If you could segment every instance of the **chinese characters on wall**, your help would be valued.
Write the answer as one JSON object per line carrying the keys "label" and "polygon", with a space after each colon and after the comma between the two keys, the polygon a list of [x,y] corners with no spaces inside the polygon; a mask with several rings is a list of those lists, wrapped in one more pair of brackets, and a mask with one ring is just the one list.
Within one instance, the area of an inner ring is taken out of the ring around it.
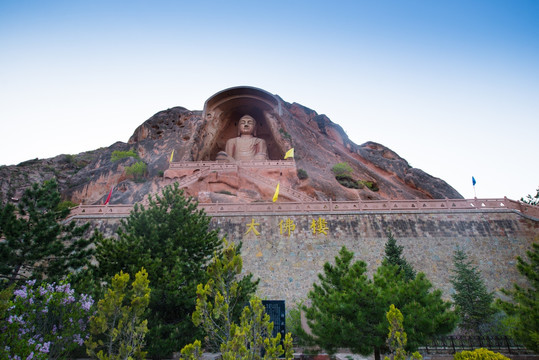
{"label": "chinese characters on wall", "polygon": [[[327,235],[330,230],[326,219],[319,217],[317,219],[315,218],[311,219],[310,225],[308,230],[314,235]],[[298,228],[296,224],[293,219],[289,218],[285,218],[279,220],[279,234],[283,236],[290,236],[302,230],[303,229]],[[253,218],[252,218],[250,223],[245,224],[245,230],[244,235],[251,233],[257,236],[260,235],[262,231],[269,230],[267,229],[262,229],[262,225]],[[270,231],[277,229],[269,229]]]}

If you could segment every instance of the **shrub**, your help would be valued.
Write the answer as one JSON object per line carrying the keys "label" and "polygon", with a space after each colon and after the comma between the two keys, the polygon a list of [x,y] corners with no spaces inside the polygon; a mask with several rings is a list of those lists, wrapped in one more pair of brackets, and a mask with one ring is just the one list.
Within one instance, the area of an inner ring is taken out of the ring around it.
{"label": "shrub", "polygon": [[124,158],[132,157],[138,159],[139,159],[139,157],[134,150],[130,149],[132,150],[126,151],[113,151],[111,155],[111,161],[115,162]]}
{"label": "shrub", "polygon": [[90,320],[90,328],[91,336],[87,343],[87,355],[101,360],[116,359],[145,359],[146,352],[142,351],[145,336],[148,331],[147,322],[144,316],[150,300],[150,291],[147,271],[143,268],[136,274],[130,290],[128,285],[131,276],[121,271],[112,278],[112,286],[108,290],[103,299],[98,302],[98,309],[96,313]]}
{"label": "shrub", "polygon": [[[408,355],[405,349],[407,342],[407,335],[404,330],[403,323],[404,317],[398,308],[391,304],[388,312],[386,313],[386,317],[389,323],[389,332],[387,341],[387,345],[390,351],[390,356],[385,356],[384,360],[404,360],[408,359]],[[422,356],[417,351],[412,354],[411,359],[416,360],[422,360]]]}
{"label": "shrub", "polygon": [[284,130],[285,129],[280,128],[279,131],[285,139],[290,140],[291,140],[291,135]]}
{"label": "shrub", "polygon": [[347,175],[337,175],[336,178],[337,181],[342,185],[348,188],[357,189],[359,189],[358,181],[357,183],[351,176]]}
{"label": "shrub", "polygon": [[84,294],[76,295],[69,283],[51,284],[44,283],[40,286],[35,286],[36,280],[31,280],[14,291],[10,306],[5,312],[0,327],[0,358],[23,359],[49,359],[66,358],[70,352],[80,348],[88,337],[87,327],[93,303],[92,297]]}
{"label": "shrub", "polygon": [[371,190],[371,191],[375,191],[375,192],[379,190],[377,183],[373,181],[365,180],[358,180],[358,184],[359,188],[363,188],[365,186]]}
{"label": "shrub", "polygon": [[132,176],[135,180],[139,180],[143,177],[147,170],[147,165],[143,161],[139,161],[134,164],[130,166],[125,169],[127,175]]}
{"label": "shrub", "polygon": [[299,179],[303,180],[308,178],[308,176],[307,172],[303,169],[298,169],[297,171],[297,175]]}
{"label": "shrub", "polygon": [[351,166],[348,163],[344,162],[343,162],[335,164],[332,168],[332,172],[333,172],[335,176],[340,176],[345,175],[349,176],[352,174],[353,170]]}
{"label": "shrub", "polygon": [[473,351],[464,351],[455,353],[454,360],[508,360],[510,359],[499,353],[494,352],[484,348],[480,348]]}
{"label": "shrub", "polygon": [[[192,316],[193,323],[197,326],[201,326],[207,335],[206,339],[210,349],[220,350],[223,360],[241,359],[264,360],[277,360],[282,354],[285,359],[292,359],[292,338],[290,333],[286,335],[280,346],[281,334],[277,333],[276,337],[271,336],[274,326],[267,314],[261,300],[254,295],[242,311],[238,321],[234,315],[239,309],[237,305],[245,304],[247,297],[255,291],[258,282],[251,282],[251,275],[241,277],[243,263],[240,254],[240,247],[224,240],[225,248],[221,257],[216,252],[213,259],[207,270],[209,277],[207,284],[198,284],[197,291],[196,310]],[[187,360],[201,360],[201,342],[197,340],[193,343],[185,346],[181,351],[183,358]]]}
{"label": "shrub", "polygon": [[68,200],[66,200],[59,203],[56,208],[58,211],[62,211],[65,209],[69,209],[78,206],[78,204]]}
{"label": "shrub", "polygon": [[287,330],[291,333],[293,340],[294,346],[306,346],[310,345],[306,339],[302,334],[304,331],[302,327],[301,320],[301,309],[304,305],[304,300],[302,300],[290,307],[286,313],[286,326]]}

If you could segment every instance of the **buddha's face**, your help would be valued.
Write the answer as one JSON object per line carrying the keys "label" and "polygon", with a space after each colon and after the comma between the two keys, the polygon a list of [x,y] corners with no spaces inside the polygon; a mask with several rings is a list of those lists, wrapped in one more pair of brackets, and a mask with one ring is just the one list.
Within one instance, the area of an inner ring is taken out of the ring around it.
{"label": "buddha's face", "polygon": [[239,133],[242,135],[252,135],[254,132],[256,126],[256,122],[255,119],[248,115],[244,115],[246,116],[241,117],[238,124],[239,128]]}

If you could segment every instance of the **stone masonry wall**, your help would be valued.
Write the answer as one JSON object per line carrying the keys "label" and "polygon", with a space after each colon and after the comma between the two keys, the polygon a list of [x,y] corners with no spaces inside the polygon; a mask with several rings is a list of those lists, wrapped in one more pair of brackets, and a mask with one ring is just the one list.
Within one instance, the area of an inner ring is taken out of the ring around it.
{"label": "stone masonry wall", "polygon": [[[264,299],[275,300],[285,299],[288,308],[298,301],[306,298],[325,262],[332,262],[343,245],[355,253],[355,259],[366,261],[370,275],[379,266],[384,255],[384,246],[387,240],[386,229],[391,229],[399,245],[404,246],[404,255],[417,271],[424,272],[436,288],[442,289],[446,299],[450,298],[452,288],[449,281],[453,265],[452,256],[457,246],[463,249],[481,272],[490,291],[497,291],[501,288],[511,288],[513,283],[525,284],[516,267],[516,256],[526,257],[525,253],[534,241],[539,241],[539,221],[528,218],[516,211],[502,210],[448,211],[378,212],[357,212],[344,214],[326,213],[311,214],[300,213],[229,215],[214,216],[211,223],[230,241],[243,242],[242,253],[245,272],[252,272],[260,281],[258,295]],[[90,222],[107,236],[113,236],[121,217],[78,218],[77,222]]]}
{"label": "stone masonry wall", "polygon": [[[404,255],[417,271],[424,272],[436,288],[442,289],[447,300],[453,290],[449,281],[453,265],[452,256],[457,246],[463,249],[481,272],[490,291],[497,291],[501,288],[511,288],[514,281],[522,285],[524,280],[516,270],[516,256],[526,257],[525,251],[530,249],[533,241],[539,241],[539,221],[529,219],[516,212],[502,211],[452,211],[448,212],[368,213],[364,212],[347,214],[288,214],[230,215],[213,217],[213,223],[229,241],[243,241],[242,255],[244,264],[244,271],[251,272],[260,279],[259,296],[269,299],[285,299],[288,307],[306,297],[326,261],[332,262],[343,245],[355,253],[355,259],[366,261],[370,275],[379,266],[384,255],[384,246],[387,240],[386,229],[391,229],[399,245],[404,246]],[[250,227],[250,223],[259,232],[258,236]],[[326,234],[318,230],[325,230]]]}

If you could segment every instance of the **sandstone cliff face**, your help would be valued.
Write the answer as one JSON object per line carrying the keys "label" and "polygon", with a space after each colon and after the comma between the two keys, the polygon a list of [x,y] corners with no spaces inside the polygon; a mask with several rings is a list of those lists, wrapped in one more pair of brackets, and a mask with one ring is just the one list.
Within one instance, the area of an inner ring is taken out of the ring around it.
{"label": "sandstone cliff face", "polygon": [[[181,107],[175,107],[157,113],[138,127],[127,143],[117,142],[109,147],[74,155],[62,155],[49,159],[36,159],[14,166],[0,166],[0,189],[3,201],[21,196],[24,189],[32,183],[56,177],[64,199],[83,204],[102,204],[113,186],[114,188],[110,204],[129,204],[142,201],[150,194],[158,192],[162,187],[178,180],[164,178],[163,174],[167,171],[171,154],[174,150],[174,161],[213,161],[217,152],[223,149],[227,138],[236,135],[232,122],[218,121],[201,111],[191,111]],[[288,103],[275,96],[279,111],[278,116],[268,115],[261,124],[259,135],[267,141],[270,159],[279,160],[289,148],[294,147],[296,167],[306,172],[309,178],[302,180],[292,174],[287,175],[287,186],[315,200],[325,200],[463,198],[460,194],[445,182],[411,166],[394,152],[382,145],[372,142],[356,145],[347,136],[340,126],[334,123],[327,117],[297,103]],[[223,177],[218,191],[207,191],[209,183],[219,183],[219,176],[209,174],[199,178],[196,183],[187,186],[187,192],[205,202],[270,201],[272,193],[251,181],[236,182]],[[344,187],[336,179],[330,168],[341,162],[347,162],[353,169],[352,178],[375,183],[378,190],[374,191],[366,187],[355,189]],[[142,161],[147,164],[147,172],[142,179],[135,180],[126,173],[126,169],[138,161]],[[134,150],[140,159],[129,157],[113,162],[111,156],[114,150],[123,151]],[[239,106],[236,110],[229,110],[228,114],[249,108]]]}

